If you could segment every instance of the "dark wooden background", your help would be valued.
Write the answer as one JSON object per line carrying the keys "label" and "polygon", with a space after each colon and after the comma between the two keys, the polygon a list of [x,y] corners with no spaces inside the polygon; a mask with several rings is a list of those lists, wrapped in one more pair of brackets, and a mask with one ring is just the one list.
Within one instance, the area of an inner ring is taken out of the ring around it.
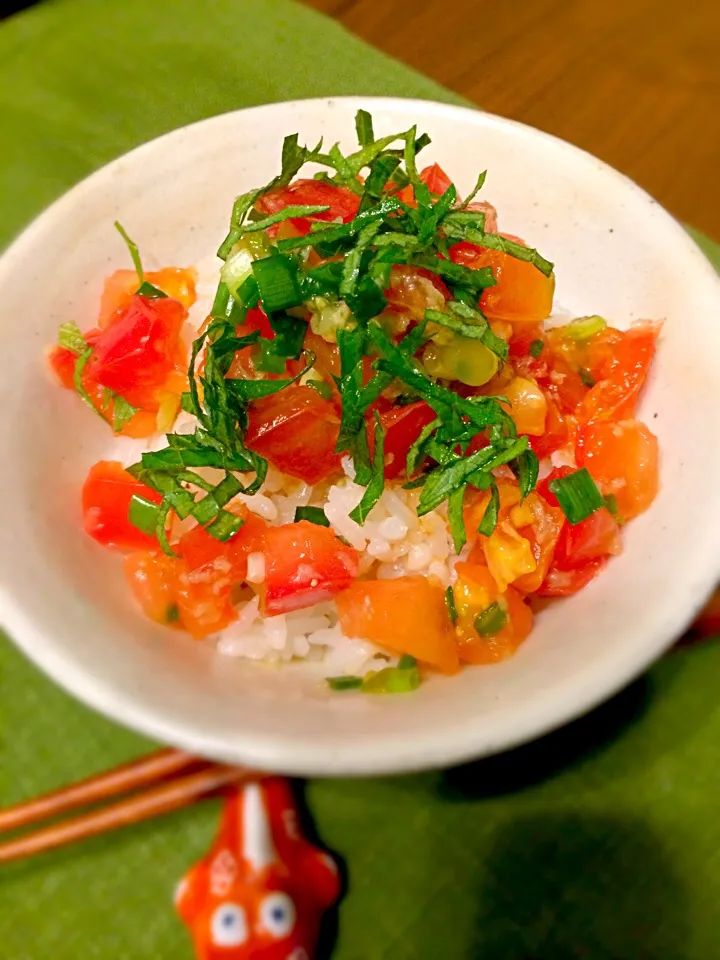
{"label": "dark wooden background", "polygon": [[490,111],[534,125],[585,148],[632,177],[677,216],[720,239],[720,0],[550,0],[326,0],[305,0],[313,7],[331,15],[355,34],[442,83]]}

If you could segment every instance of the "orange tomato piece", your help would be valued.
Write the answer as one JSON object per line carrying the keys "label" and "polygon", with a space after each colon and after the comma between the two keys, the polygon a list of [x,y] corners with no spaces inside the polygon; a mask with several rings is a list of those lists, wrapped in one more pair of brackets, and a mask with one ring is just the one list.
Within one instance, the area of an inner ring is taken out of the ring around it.
{"label": "orange tomato piece", "polygon": [[659,456],[657,439],[647,426],[639,421],[631,419],[617,422],[602,421],[585,425],[579,432],[577,447],[577,462],[588,469],[604,493],[614,495],[617,501],[619,515],[626,521],[646,510],[654,500],[659,486]]}
{"label": "orange tomato piece", "polygon": [[583,399],[577,410],[578,417],[582,421],[621,419],[632,416],[639,393],[644,383],[655,352],[657,338],[661,328],[661,324],[648,322],[634,326],[625,332],[613,331],[612,352],[606,352],[600,361],[596,356],[590,368],[592,372],[605,374],[604,378],[598,380]]}
{"label": "orange tomato piece", "polygon": [[496,285],[485,290],[480,299],[480,308],[488,317],[516,322],[538,323],[551,315],[555,285],[554,273],[548,278],[529,262],[520,260],[500,251],[485,249],[462,240],[450,249],[451,260],[474,269],[490,267],[496,280]]}
{"label": "orange tomato piece", "polygon": [[528,594],[536,591],[546,578],[565,520],[564,515],[558,506],[552,506],[534,491],[526,498],[525,502],[532,514],[533,519],[531,524],[519,527],[518,532],[528,540],[536,565],[535,570],[519,577],[513,583],[513,587],[522,593]]}
{"label": "orange tomato piece", "polygon": [[293,386],[251,404],[249,412],[249,424],[245,440],[248,447],[266,458],[278,469],[313,485],[340,470],[340,457],[335,451],[339,431],[340,421],[332,401],[325,400],[313,389],[307,386]]}
{"label": "orange tomato piece", "polygon": [[[477,664],[488,664],[506,659],[513,655],[532,629],[533,614],[518,592],[511,586],[501,593],[489,569],[481,565],[459,562],[456,566],[457,579],[453,591],[458,617],[455,624],[458,655],[462,662]],[[506,611],[507,619],[502,629],[492,636],[481,637],[475,627],[475,618],[490,606],[496,602]]]}
{"label": "orange tomato piece", "polygon": [[139,550],[126,556],[124,560],[124,572],[132,593],[147,617],[158,623],[179,625],[179,612],[176,605],[177,581],[179,563],[177,559],[170,557],[159,551]]}
{"label": "orange tomato piece", "polygon": [[[129,304],[140,284],[137,272],[130,269],[117,270],[106,279],[102,293],[98,323],[101,329],[107,327],[119,311],[123,311]],[[197,271],[193,268],[166,267],[158,271],[145,273],[145,281],[161,290],[170,298],[180,301],[187,311],[196,301],[196,291]]]}
{"label": "orange tomato piece", "polygon": [[408,576],[395,579],[366,581],[358,581],[336,597],[341,628],[347,636],[363,638],[380,644],[396,652],[409,655],[445,673],[456,673],[459,667],[457,651],[442,587],[421,576]]}

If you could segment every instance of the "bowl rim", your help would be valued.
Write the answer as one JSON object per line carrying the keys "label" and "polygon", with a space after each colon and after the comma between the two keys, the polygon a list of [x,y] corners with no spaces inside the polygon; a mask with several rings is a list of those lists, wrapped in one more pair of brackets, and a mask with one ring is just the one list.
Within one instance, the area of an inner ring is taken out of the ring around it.
{"label": "bowl rim", "polygon": [[[720,537],[694,597],[675,608],[674,615],[654,633],[610,661],[603,662],[601,670],[568,680],[550,696],[542,696],[501,724],[492,736],[473,725],[430,733],[414,744],[405,737],[389,735],[381,741],[354,746],[342,754],[282,735],[238,731],[232,748],[193,726],[190,715],[180,723],[169,719],[141,698],[93,673],[61,652],[35,624],[32,612],[21,607],[4,584],[0,584],[1,621],[10,641],[51,680],[92,709],[137,732],[200,755],[291,775],[310,776],[359,776],[398,774],[445,767],[506,750],[548,733],[596,707],[632,681],[673,644],[712,592],[720,572]],[[664,216],[663,230],[674,231],[674,241],[695,274],[714,289],[720,305],[720,276],[685,229],[646,192],[631,179],[584,150],[536,128],[474,108],[430,100],[395,97],[338,96],[274,102],[218,114],[175,129],[133,148],[88,175],[36,216],[0,256],[0,287],[15,260],[25,255],[47,223],[70,212],[77,201],[118,166],[141,158],[158,144],[194,128],[231,122],[231,118],[286,114],[313,105],[400,109],[409,116],[437,115],[438,111],[463,123],[479,121],[496,128],[513,130],[551,142],[566,152],[588,159],[638,199],[657,205]]]}

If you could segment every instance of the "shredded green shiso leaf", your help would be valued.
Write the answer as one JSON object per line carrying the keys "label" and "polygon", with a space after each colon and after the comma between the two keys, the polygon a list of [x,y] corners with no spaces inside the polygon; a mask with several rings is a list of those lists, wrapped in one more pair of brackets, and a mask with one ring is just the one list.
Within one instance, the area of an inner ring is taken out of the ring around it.
{"label": "shredded green shiso leaf", "polygon": [[[236,290],[221,280],[214,301],[209,325],[192,345],[188,389],[181,406],[198,420],[194,434],[168,434],[166,448],[145,455],[129,471],[162,496],[155,513],[134,510],[145,530],[154,516],[156,536],[165,552],[173,554],[165,531],[170,510],[182,518],[191,516],[218,540],[229,539],[243,522],[224,508],[239,493],[253,494],[263,484],[268,462],[245,446],[249,404],[300,381],[312,368],[316,358],[302,347],[306,323],[292,314],[318,296],[347,305],[337,335],[341,372],[336,382],[343,408],[337,451],[353,456],[357,482],[367,489],[352,518],[362,524],[383,491],[383,431],[377,417],[370,417],[367,410],[393,384],[426,401],[437,414],[407,454],[408,487],[421,488],[418,512],[421,516],[447,502],[452,535],[458,552],[466,541],[462,503],[468,484],[491,491],[491,501],[480,528],[491,533],[497,519],[497,497],[492,471],[506,463],[517,473],[523,497],[536,485],[537,462],[497,397],[463,397],[448,384],[430,376],[416,357],[438,325],[456,336],[479,340],[504,363],[508,345],[494,334],[478,306],[481,293],[496,282],[490,269],[473,270],[448,259],[448,244],[463,240],[530,262],[546,276],[554,267],[535,250],[485,230],[485,216],[466,207],[483,185],[486,173],[481,173],[470,197],[460,204],[454,185],[435,197],[418,175],[416,157],[431,140],[414,128],[376,139],[371,116],[361,109],[356,118],[358,149],[345,155],[336,143],[326,150],[321,142],[311,148],[299,144],[297,133],[284,138],[280,172],[270,182],[235,199],[228,232],[217,253],[224,261],[243,247],[261,252]],[[359,197],[358,213],[346,224],[313,220],[309,235],[274,240],[265,231],[295,217],[312,217],[328,210],[323,206],[289,206],[268,216],[256,212],[255,203],[271,190],[289,185],[308,162],[325,168],[316,178],[348,189]],[[395,342],[375,320],[387,304],[385,294],[393,265],[415,266],[440,277],[452,295],[445,311],[428,310],[424,320]],[[235,352],[250,346],[258,350],[257,368],[263,373],[283,374],[287,359],[304,359],[303,371],[292,378],[227,379]],[[275,338],[264,338],[257,332],[239,338],[235,330],[259,302],[269,317]],[[127,243],[141,282],[140,291],[149,296],[137,247],[118,227]],[[315,268],[307,267],[307,253],[312,247],[324,257],[342,257]],[[196,470],[212,466],[225,474],[219,482],[209,483]],[[402,202],[395,191],[410,183],[416,204]],[[371,358],[372,377],[363,383],[364,358]],[[467,452],[479,434],[486,439],[482,448]],[[79,367],[87,354],[76,341]]]}

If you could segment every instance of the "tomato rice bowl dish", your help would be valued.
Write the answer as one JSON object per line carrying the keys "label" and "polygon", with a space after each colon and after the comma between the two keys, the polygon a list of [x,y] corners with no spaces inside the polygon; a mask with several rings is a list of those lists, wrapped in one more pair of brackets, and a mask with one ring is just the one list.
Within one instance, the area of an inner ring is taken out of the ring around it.
{"label": "tomato rice bowl dish", "polygon": [[96,325],[64,323],[48,356],[52,374],[108,423],[108,456],[91,466],[80,495],[85,533],[119,554],[130,590],[144,613],[154,621],[216,645],[219,653],[272,663],[317,660],[332,690],[372,693],[408,693],[431,671],[451,674],[468,665],[490,665],[511,656],[531,633],[534,616],[545,604],[585,589],[622,548],[622,527],[650,506],[658,490],[658,441],[634,414],[662,325],[646,320],[621,331],[594,314],[571,319],[554,306],[555,267],[524,239],[500,231],[501,212],[479,197],[485,172],[464,200],[437,163],[418,169],[417,156],[430,142],[414,128],[376,139],[370,115],[361,109],[356,117],[357,151],[300,146],[297,134],[285,138],[280,173],[266,185],[237,197],[218,263],[145,272],[137,248],[118,223],[134,265],[106,278]]}

